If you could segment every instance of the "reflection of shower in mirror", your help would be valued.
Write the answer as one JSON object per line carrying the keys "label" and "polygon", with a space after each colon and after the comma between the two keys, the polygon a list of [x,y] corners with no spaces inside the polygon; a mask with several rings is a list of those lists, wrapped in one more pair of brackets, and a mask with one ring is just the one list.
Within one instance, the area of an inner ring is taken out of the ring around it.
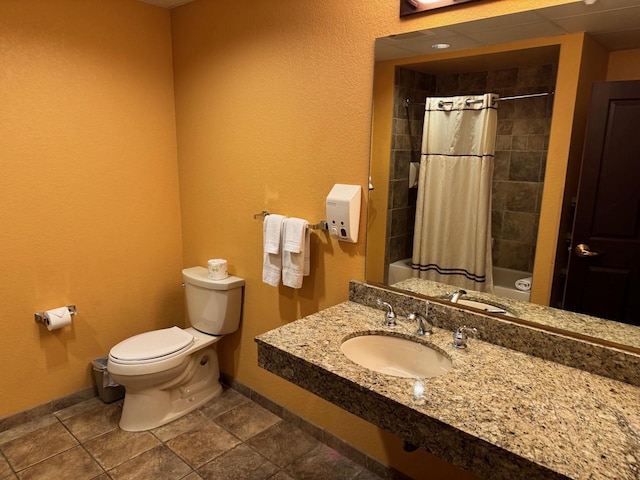
{"label": "reflection of shower in mirror", "polygon": [[[516,281],[531,276],[531,272],[526,272],[493,266],[494,295],[496,295],[516,300],[529,302],[530,298],[530,292],[518,290],[515,286]],[[411,259],[409,258],[394,262],[389,264],[389,273],[388,284],[392,285],[398,282],[409,279],[413,277],[413,271],[411,267]]]}

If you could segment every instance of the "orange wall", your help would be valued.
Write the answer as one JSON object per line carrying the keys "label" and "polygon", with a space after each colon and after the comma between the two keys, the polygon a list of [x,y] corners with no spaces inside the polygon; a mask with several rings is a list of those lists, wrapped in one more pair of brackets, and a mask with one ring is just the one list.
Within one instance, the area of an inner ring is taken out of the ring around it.
{"label": "orange wall", "polygon": [[613,52],[609,55],[609,60],[606,81],[631,80],[640,80],[640,49],[633,49]]}
{"label": "orange wall", "polygon": [[565,2],[512,0],[476,2],[452,10],[400,20],[397,1],[375,0],[344,2],[269,2],[249,0],[239,8],[233,3],[200,0],[172,10],[177,126],[185,264],[203,263],[212,255],[229,259],[231,272],[246,279],[244,310],[241,330],[218,343],[222,370],[384,462],[396,466],[417,479],[429,474],[434,478],[464,478],[463,474],[423,452],[403,454],[399,440],[257,367],[254,336],[348,298],[348,279],[364,279],[365,234],[355,246],[330,239],[325,233],[313,232],[312,273],[300,291],[269,287],[261,282],[261,222],[252,215],[263,210],[302,217],[314,222],[324,218],[324,199],[334,183],[352,183],[366,187],[369,164],[374,38],[382,36]]}
{"label": "orange wall", "polygon": [[[106,354],[115,343],[137,332],[183,322],[180,282],[182,259],[173,94],[170,16],[166,10],[127,0],[31,0],[9,1],[0,1],[0,250],[1,254],[0,309],[2,316],[0,342],[0,417],[80,390],[91,384],[89,360]],[[73,303],[79,311],[71,326],[52,333],[34,322],[34,312]]]}
{"label": "orange wall", "polygon": [[[0,360],[5,367],[0,374],[0,417],[79,390],[90,384],[89,362],[130,334],[183,322],[180,269],[216,256],[228,258],[231,272],[247,279],[242,329],[219,343],[222,370],[378,458],[418,478],[425,472],[439,478],[462,478],[454,469],[422,452],[403,454],[399,440],[256,367],[255,335],[348,298],[348,279],[364,279],[365,232],[355,245],[332,241],[323,233],[313,233],[313,272],[299,292],[261,284],[261,224],[252,215],[264,209],[317,221],[324,217],[324,200],[334,182],[366,185],[368,173],[374,38],[381,36],[564,3],[570,0],[486,0],[400,21],[397,0],[354,0],[350,2],[271,2],[248,0],[240,7],[232,2],[198,0],[170,12],[131,0],[0,0],[0,132],[0,183],[2,274],[0,305],[4,316]],[[79,313],[72,327],[51,334],[33,322],[33,311],[76,303]]]}

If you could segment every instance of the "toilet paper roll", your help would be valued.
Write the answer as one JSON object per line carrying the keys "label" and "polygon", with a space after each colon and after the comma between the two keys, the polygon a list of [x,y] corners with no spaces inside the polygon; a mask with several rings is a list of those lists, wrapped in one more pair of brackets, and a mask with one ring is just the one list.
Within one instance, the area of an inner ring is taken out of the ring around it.
{"label": "toilet paper roll", "polygon": [[208,262],[208,277],[213,280],[220,280],[224,279],[228,277],[227,266],[227,261],[224,259],[209,259]]}
{"label": "toilet paper roll", "polygon": [[45,323],[49,331],[59,329],[63,327],[71,324],[71,313],[67,307],[61,307],[55,309],[44,311]]}

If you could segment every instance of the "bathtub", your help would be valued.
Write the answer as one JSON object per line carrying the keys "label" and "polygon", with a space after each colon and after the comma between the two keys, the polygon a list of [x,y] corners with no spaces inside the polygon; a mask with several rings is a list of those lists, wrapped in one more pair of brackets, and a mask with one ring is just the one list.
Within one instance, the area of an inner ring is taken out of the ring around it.
{"label": "bathtub", "polygon": [[[493,267],[494,295],[527,302],[530,300],[530,292],[521,291],[515,288],[515,281],[522,278],[530,277],[532,273],[497,267]],[[411,259],[405,259],[389,264],[389,285],[411,278],[412,278]]]}

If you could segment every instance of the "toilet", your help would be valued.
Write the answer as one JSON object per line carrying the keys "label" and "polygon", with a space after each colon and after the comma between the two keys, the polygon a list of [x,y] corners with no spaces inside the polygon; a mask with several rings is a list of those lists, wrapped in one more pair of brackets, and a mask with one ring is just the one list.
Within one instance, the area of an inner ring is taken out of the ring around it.
{"label": "toilet", "polygon": [[210,280],[207,268],[198,266],[184,269],[182,273],[186,292],[187,314],[191,327],[183,329],[176,326],[144,333],[126,339],[114,346],[109,353],[107,369],[112,379],[125,387],[125,396],[119,428],[126,431],[143,431],[161,426],[190,412],[221,393],[222,387],[219,381],[219,368],[216,345],[222,336],[238,329],[240,320],[244,280],[233,275],[221,280]]}

